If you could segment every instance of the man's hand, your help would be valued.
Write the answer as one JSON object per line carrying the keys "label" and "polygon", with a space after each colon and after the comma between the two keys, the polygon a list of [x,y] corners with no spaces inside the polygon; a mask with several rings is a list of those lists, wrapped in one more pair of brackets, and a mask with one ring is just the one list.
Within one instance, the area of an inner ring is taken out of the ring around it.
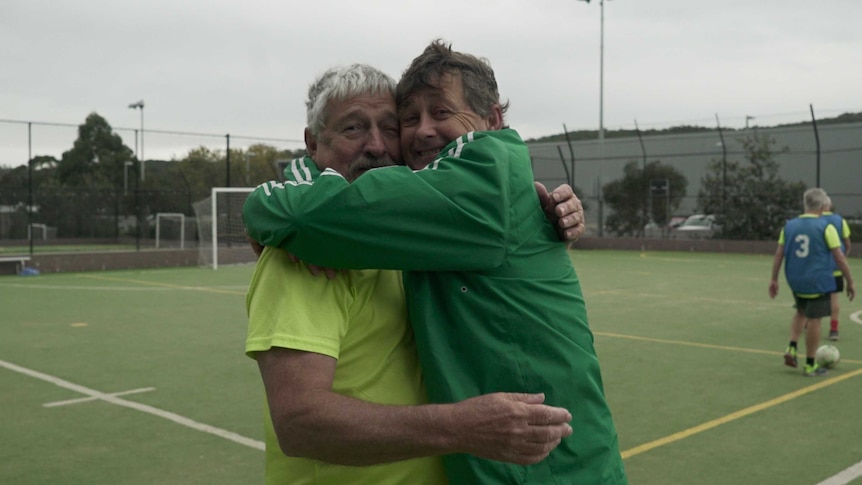
{"label": "man's hand", "polygon": [[855,286],[853,281],[848,281],[846,287],[846,293],[849,299],[849,301],[853,301],[856,292],[855,291]]}
{"label": "man's hand", "polygon": [[544,405],[544,394],[494,393],[474,397],[455,404],[453,410],[454,428],[462,432],[457,437],[458,447],[462,452],[488,459],[526,465],[541,462],[566,437],[572,435],[572,429],[569,423],[572,417],[569,411],[563,408]]}
{"label": "man's hand", "polygon": [[774,299],[778,293],[778,281],[776,280],[771,280],[769,287],[769,294],[770,298]]}
{"label": "man's hand", "polygon": [[583,206],[568,184],[564,184],[556,188],[553,192],[549,193],[544,185],[539,182],[535,182],[536,190],[542,207],[547,218],[555,227],[561,240],[568,244],[575,242],[585,231]]}

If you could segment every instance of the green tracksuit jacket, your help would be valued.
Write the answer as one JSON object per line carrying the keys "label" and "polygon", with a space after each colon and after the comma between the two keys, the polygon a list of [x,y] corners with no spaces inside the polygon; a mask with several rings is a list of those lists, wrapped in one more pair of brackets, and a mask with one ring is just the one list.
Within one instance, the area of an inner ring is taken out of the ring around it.
{"label": "green tracksuit jacket", "polygon": [[320,172],[310,159],[298,160],[285,170],[290,182],[263,184],[249,196],[242,211],[249,236],[263,244],[283,247],[312,264],[345,269],[374,268],[403,270],[404,288],[430,401],[446,404],[489,392],[545,392],[547,404],[564,407],[571,411],[573,432],[543,462],[529,466],[506,464],[465,455],[450,455],[443,459],[452,484],[492,484],[515,483],[590,485],[627,483],[612,417],[604,395],[602,380],[579,281],[567,252],[537,203],[528,149],[514,130],[507,130],[468,133],[449,144],[435,161],[417,172],[401,166],[370,170],[351,184],[331,169]]}

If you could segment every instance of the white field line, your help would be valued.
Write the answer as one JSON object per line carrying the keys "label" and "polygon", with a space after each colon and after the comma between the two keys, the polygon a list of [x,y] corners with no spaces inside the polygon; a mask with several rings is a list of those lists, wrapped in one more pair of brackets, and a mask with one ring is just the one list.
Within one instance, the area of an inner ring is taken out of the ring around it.
{"label": "white field line", "polygon": [[850,319],[858,324],[862,325],[862,311],[858,311],[853,313],[849,316]]}
{"label": "white field line", "polygon": [[[54,407],[93,401],[99,399],[96,397],[84,397],[86,398],[81,398],[62,401],[58,401],[49,403],[44,403],[42,407]],[[112,396],[117,396],[133,394],[145,392],[149,392],[156,389],[153,387],[149,387],[108,394]]]}
{"label": "white field line", "polygon": [[36,371],[15,365],[0,359],[0,366],[16,372],[48,382],[56,385],[112,404],[129,408],[159,417],[201,432],[208,433],[262,451],[266,448],[263,442],[242,436],[236,433],[201,423],[177,414],[159,409],[151,406],[122,399],[115,396],[97,391]]}
{"label": "white field line", "polygon": [[56,285],[25,283],[0,283],[0,287],[49,290],[76,291],[118,291],[122,292],[133,291],[174,291],[178,290],[193,291],[204,291],[234,293],[244,295],[248,286],[229,285],[217,287],[165,286],[104,286],[70,285]]}
{"label": "white field line", "polygon": [[862,461],[855,464],[835,475],[817,484],[818,485],[844,485],[849,483],[862,475]]}

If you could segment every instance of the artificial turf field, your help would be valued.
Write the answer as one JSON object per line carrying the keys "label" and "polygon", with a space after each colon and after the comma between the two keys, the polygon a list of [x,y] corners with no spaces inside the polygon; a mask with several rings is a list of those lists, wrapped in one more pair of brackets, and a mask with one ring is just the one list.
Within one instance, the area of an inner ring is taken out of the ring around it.
{"label": "artificial turf field", "polygon": [[[262,388],[255,363],[244,355],[245,292],[253,266],[233,266],[214,270],[191,268],[0,277],[0,484],[263,484]],[[772,256],[723,254],[605,251],[571,251],[571,255],[580,276],[601,363],[607,396],[614,415],[631,484],[862,484],[862,301],[841,300],[841,364],[824,378],[803,378],[801,370],[784,367],[782,353],[787,344],[792,298],[782,276],[780,294],[774,301],[766,296]],[[862,279],[862,259],[849,260],[856,277]]]}

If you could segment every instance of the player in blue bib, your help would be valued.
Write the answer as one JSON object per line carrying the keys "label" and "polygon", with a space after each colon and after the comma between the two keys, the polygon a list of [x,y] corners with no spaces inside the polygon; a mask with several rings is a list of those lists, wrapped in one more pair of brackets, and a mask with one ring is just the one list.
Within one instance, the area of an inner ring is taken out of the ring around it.
{"label": "player in blue bib", "polygon": [[806,364],[803,370],[804,376],[815,377],[826,375],[827,369],[814,362],[820,339],[821,318],[831,315],[830,295],[836,291],[834,268],[839,268],[846,277],[848,297],[852,300],[855,295],[855,289],[849,267],[843,252],[836,228],[820,215],[831,204],[826,192],[819,188],[806,190],[803,196],[805,213],[787,222],[781,233],[773,264],[769,295],[773,299],[778,293],[778,274],[783,261],[785,265],[785,275],[794,297],[796,311],[791,321],[790,342],[784,356],[786,366],[797,368],[797,341],[805,329],[806,353]]}

